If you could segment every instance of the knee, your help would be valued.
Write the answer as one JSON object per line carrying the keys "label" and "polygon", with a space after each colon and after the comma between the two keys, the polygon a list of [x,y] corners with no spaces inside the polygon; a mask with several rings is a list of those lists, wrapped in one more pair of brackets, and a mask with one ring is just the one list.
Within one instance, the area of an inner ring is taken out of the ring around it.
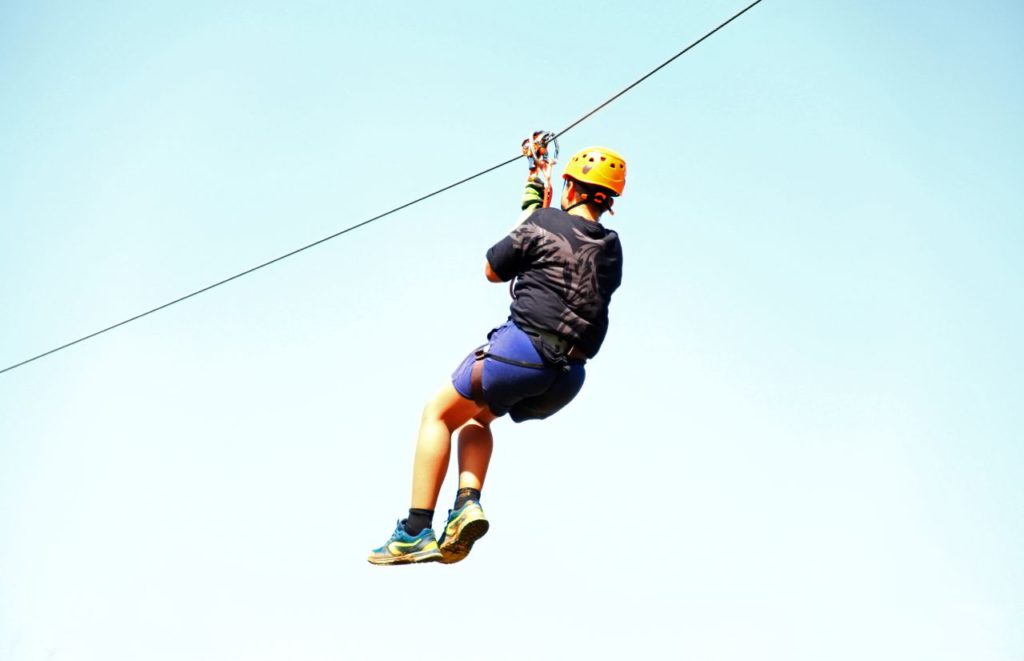
{"label": "knee", "polygon": [[424,406],[421,413],[421,423],[425,423],[439,421],[443,418],[442,411],[434,401],[428,401]]}
{"label": "knee", "polygon": [[421,414],[420,426],[433,425],[440,425],[447,429],[449,433],[454,433],[456,429],[462,425],[462,421],[453,420],[453,412],[443,405],[435,401],[430,401],[425,404]]}

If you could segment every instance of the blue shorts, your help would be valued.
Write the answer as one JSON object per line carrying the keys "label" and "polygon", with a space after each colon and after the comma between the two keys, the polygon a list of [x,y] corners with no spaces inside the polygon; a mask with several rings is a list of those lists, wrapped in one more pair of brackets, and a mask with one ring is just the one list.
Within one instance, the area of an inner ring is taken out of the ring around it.
{"label": "blue shorts", "polygon": [[[532,419],[544,419],[559,411],[575,397],[582,387],[585,377],[585,369],[582,363],[570,364],[568,371],[552,366],[536,368],[513,365],[487,357],[483,365],[482,382],[484,400],[495,415],[501,416],[508,412],[515,423]],[[540,364],[544,362],[528,335],[510,321],[488,333],[489,353],[517,361]],[[475,350],[466,357],[452,375],[453,387],[465,398],[472,399],[471,370],[476,358]]]}

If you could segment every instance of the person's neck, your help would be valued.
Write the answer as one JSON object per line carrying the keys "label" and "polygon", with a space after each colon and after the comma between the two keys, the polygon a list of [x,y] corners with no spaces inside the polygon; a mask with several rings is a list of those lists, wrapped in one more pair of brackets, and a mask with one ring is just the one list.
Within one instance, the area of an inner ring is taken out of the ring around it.
{"label": "person's neck", "polygon": [[584,205],[577,206],[567,211],[571,215],[578,216],[585,220],[592,222],[598,222],[601,213],[594,210],[591,205],[587,204],[582,204]]}

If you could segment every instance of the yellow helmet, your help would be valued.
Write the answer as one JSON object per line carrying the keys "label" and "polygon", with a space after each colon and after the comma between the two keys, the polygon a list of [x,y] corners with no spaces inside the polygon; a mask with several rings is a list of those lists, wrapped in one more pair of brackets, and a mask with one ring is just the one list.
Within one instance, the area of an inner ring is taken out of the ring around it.
{"label": "yellow helmet", "polygon": [[585,183],[603,187],[612,191],[615,196],[621,195],[625,185],[626,164],[621,155],[604,147],[594,146],[582,150],[572,156],[567,165],[563,174],[563,178],[570,178]]}

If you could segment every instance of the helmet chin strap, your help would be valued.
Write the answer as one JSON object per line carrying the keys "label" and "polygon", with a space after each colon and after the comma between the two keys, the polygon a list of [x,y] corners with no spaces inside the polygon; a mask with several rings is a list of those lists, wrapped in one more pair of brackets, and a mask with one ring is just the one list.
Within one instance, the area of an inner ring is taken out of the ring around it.
{"label": "helmet chin strap", "polygon": [[563,207],[563,211],[567,212],[574,208],[582,205],[591,203],[608,212],[613,215],[612,205],[614,201],[612,197],[601,191],[592,192],[587,190],[577,182],[574,182],[574,187],[578,192],[579,201],[572,204],[567,207]]}

